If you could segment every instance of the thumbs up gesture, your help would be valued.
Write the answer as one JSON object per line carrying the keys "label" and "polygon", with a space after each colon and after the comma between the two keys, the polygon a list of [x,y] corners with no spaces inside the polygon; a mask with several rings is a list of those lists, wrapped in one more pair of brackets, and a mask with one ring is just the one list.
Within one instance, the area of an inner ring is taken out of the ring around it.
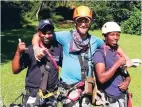
{"label": "thumbs up gesture", "polygon": [[25,43],[20,40],[22,39],[18,39],[19,42],[17,48],[17,52],[21,53],[26,50],[29,48],[26,48],[26,44]]}

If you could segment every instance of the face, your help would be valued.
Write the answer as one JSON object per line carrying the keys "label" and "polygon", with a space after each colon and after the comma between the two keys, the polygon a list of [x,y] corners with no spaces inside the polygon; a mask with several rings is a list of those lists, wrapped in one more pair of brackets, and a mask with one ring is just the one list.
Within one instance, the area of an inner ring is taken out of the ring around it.
{"label": "face", "polygon": [[77,17],[75,20],[76,28],[81,35],[82,36],[86,35],[90,27],[91,23],[91,19],[87,17]]}
{"label": "face", "polygon": [[120,33],[118,32],[110,32],[110,34],[109,32],[105,38],[106,42],[111,46],[113,47],[116,46],[118,41],[120,37]]}
{"label": "face", "polygon": [[40,32],[41,41],[46,45],[48,45],[52,43],[53,41],[53,32],[49,31],[45,31],[47,32]]}

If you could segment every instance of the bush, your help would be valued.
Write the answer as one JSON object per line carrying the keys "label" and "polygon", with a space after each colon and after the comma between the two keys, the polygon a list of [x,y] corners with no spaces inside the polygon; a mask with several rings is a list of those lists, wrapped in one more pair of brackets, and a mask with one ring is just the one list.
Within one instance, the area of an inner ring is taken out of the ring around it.
{"label": "bush", "polygon": [[53,13],[52,18],[53,22],[57,22],[65,20],[64,19],[64,17],[60,15],[57,15]]}
{"label": "bush", "polygon": [[123,22],[125,23],[122,23],[121,28],[122,28],[122,32],[124,33],[133,34],[140,35],[141,33],[141,23],[140,25],[141,21],[141,15],[140,11],[135,11],[137,12],[133,12],[130,17],[130,18]]}

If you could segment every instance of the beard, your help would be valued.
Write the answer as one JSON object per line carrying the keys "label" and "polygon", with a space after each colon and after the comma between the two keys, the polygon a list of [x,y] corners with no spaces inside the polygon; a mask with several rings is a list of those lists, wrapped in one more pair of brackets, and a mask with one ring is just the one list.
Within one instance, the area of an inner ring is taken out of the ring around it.
{"label": "beard", "polygon": [[80,28],[76,28],[79,34],[82,35],[86,35],[88,32],[89,28],[85,28],[81,27]]}

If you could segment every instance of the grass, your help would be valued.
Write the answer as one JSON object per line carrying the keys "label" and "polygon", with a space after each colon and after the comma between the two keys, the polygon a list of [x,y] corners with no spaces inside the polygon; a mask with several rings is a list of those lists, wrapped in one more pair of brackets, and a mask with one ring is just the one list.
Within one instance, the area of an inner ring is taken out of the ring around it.
{"label": "grass", "polygon": [[[24,84],[25,80],[26,70],[25,70],[18,75],[14,75],[12,74],[11,65],[11,61],[14,55],[18,42],[18,38],[20,38],[24,41],[25,41],[28,46],[31,42],[32,35],[33,35],[35,31],[35,27],[32,28],[24,29],[19,29],[6,31],[2,32],[1,41],[2,48],[1,51],[1,62],[2,60],[1,69],[1,90],[3,103],[7,106],[14,101],[14,100],[24,89]],[[141,58],[141,36],[124,34],[121,34],[120,45],[126,52],[130,58]],[[132,79],[129,87],[129,91],[133,93],[133,107],[140,107],[141,103],[140,102],[141,87],[140,89],[141,83],[141,66],[140,66],[136,68],[129,68],[128,70],[130,73]],[[94,31],[90,31],[90,33],[94,35],[98,35],[98,37],[102,38],[100,30],[96,30]],[[59,30],[61,29],[56,29]]]}

